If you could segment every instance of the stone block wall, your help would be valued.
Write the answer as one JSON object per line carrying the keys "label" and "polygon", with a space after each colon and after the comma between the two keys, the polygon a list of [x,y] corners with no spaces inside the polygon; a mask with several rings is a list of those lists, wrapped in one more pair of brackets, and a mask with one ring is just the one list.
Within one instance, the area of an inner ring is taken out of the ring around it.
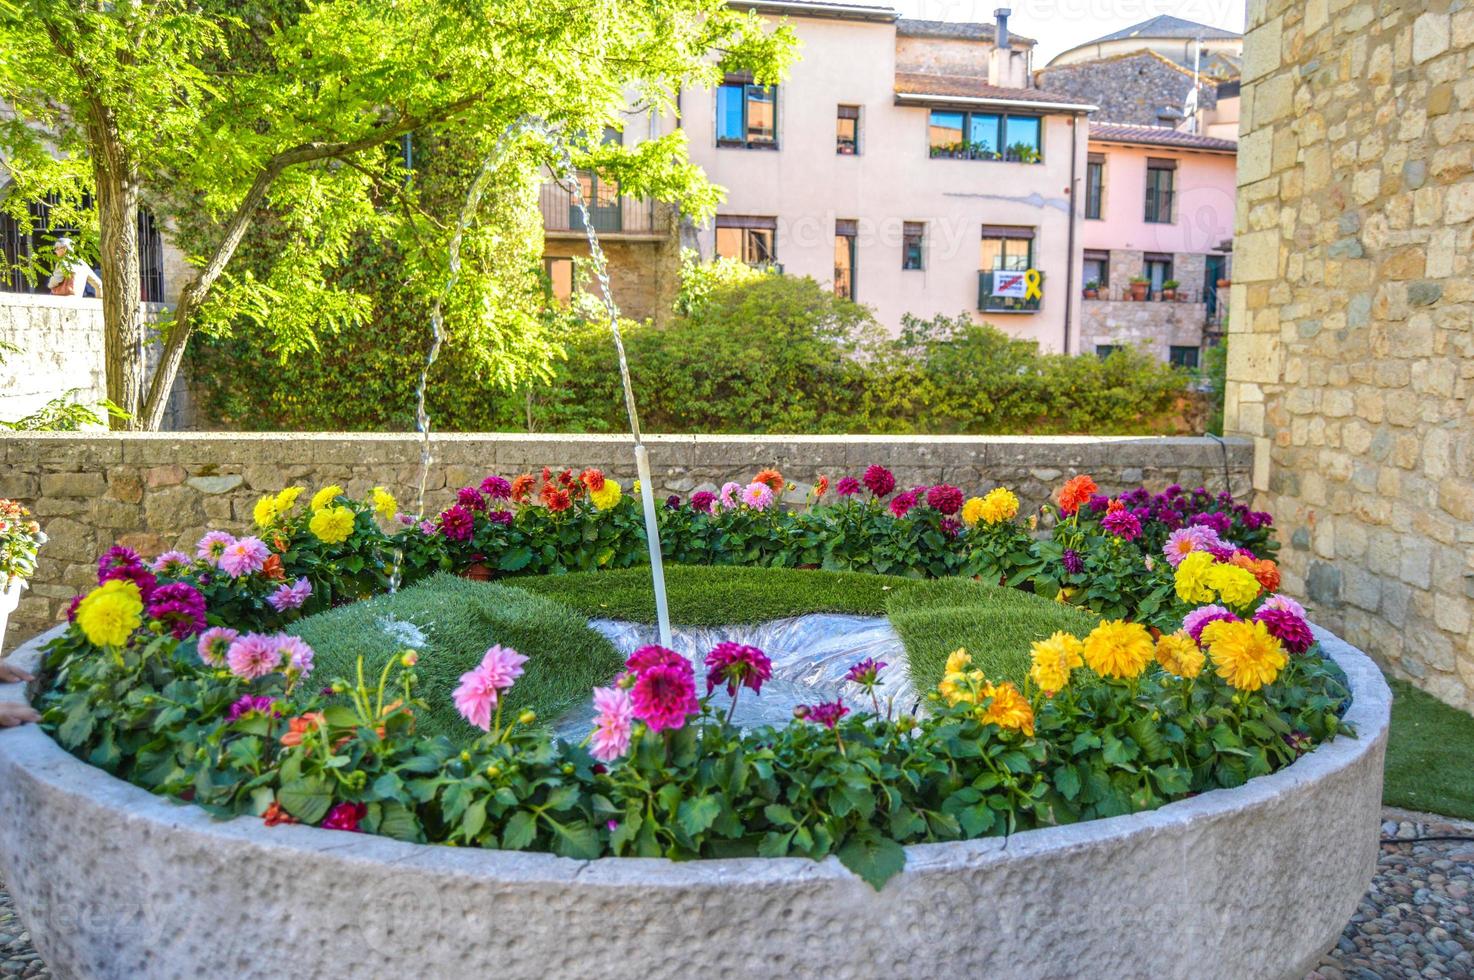
{"label": "stone block wall", "polygon": [[1229,429],[1256,441],[1255,485],[1262,506],[1274,513],[1290,544],[1283,553],[1287,587],[1307,597],[1316,617],[1398,673],[1452,704],[1474,710],[1474,285],[1474,8],[1465,0],[1389,3],[1348,0],[1251,0],[1244,61],[1243,114],[1226,414]]}
{"label": "stone block wall", "polygon": [[[1149,50],[1142,50],[1099,60],[1038,69],[1035,74],[1038,88],[1075,97],[1101,108],[1093,117],[1096,121],[1151,126],[1160,125],[1159,112],[1167,107],[1181,112],[1195,83],[1192,72]],[[1213,109],[1216,104],[1216,83],[1209,82],[1200,87],[1199,98],[1202,109]]]}
{"label": "stone block wall", "polygon": [[1175,302],[1138,302],[1111,300],[1087,300],[1082,303],[1080,352],[1086,354],[1094,353],[1097,345],[1138,346],[1164,361],[1168,359],[1170,346],[1202,347],[1207,307],[1201,303]]}
{"label": "stone block wall", "polygon": [[[95,584],[95,557],[116,542],[151,556],[172,547],[189,548],[207,528],[245,529],[258,496],[296,483],[314,489],[336,481],[357,497],[378,483],[390,488],[408,511],[414,507],[420,445],[415,435],[282,433],[242,434],[118,434],[17,434],[0,438],[0,494],[29,504],[52,539],[41,551],[38,575],[12,619],[8,648],[59,620],[73,595]],[[647,438],[658,495],[717,488],[727,480],[748,480],[761,467],[776,466],[800,488],[794,496],[801,501],[819,475],[859,474],[872,462],[892,467],[902,484],[951,482],[975,493],[1001,484],[1014,488],[1028,506],[1038,506],[1062,480],[1078,472],[1090,473],[1110,493],[1145,483],[1158,489],[1172,482],[1248,492],[1252,447],[1245,441],[1216,442],[1200,438],[1019,437],[653,436]],[[427,510],[443,508],[459,486],[475,483],[491,471],[511,475],[543,467],[599,467],[628,484],[633,477],[632,451],[626,436],[438,435],[428,482]]]}

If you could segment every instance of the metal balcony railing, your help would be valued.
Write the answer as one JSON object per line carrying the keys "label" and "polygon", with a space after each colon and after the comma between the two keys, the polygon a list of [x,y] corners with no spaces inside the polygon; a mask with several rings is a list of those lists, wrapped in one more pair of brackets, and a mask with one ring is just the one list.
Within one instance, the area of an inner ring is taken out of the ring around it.
{"label": "metal balcony railing", "polygon": [[[588,194],[588,209],[594,231],[599,234],[656,235],[653,202],[620,195],[608,186],[585,180],[585,189]],[[545,232],[584,233],[582,216],[571,193],[553,181],[542,184],[539,201]]]}
{"label": "metal balcony railing", "polygon": [[979,272],[978,310],[984,312],[1013,313],[1037,312],[1041,307],[1044,275],[1039,272],[1040,295],[1032,298],[993,295],[995,275],[1020,276],[1025,273],[996,270],[985,270]]}

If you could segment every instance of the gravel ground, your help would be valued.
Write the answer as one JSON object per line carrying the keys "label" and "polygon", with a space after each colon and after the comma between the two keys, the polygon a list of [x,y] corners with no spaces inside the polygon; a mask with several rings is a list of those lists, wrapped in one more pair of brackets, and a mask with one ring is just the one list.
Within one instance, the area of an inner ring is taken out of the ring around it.
{"label": "gravel ground", "polygon": [[[1411,838],[1426,836],[1474,836],[1474,824],[1452,822],[1440,817],[1389,810],[1383,813],[1382,836],[1410,842],[1383,844],[1376,877],[1337,945],[1305,980],[1400,980],[1404,978],[1446,978],[1474,980],[1474,841],[1412,842]],[[0,879],[0,978],[50,979],[52,975],[34,952]]]}

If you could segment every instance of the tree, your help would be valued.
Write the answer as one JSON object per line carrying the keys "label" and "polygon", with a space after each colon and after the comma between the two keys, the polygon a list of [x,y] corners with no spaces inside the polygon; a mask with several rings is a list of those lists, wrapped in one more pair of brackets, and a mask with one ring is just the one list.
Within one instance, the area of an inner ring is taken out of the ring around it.
{"label": "tree", "polygon": [[[674,113],[680,88],[715,84],[726,69],[751,70],[760,80],[777,81],[795,54],[791,30],[765,31],[756,15],[736,13],[721,0],[330,0],[318,3],[223,0],[0,0],[0,97],[15,111],[0,127],[18,201],[56,189],[93,198],[103,283],[108,397],[132,415],[134,427],[157,428],[190,336],[198,329],[225,332],[244,324],[261,333],[263,345],[285,356],[312,347],[315,331],[338,329],[362,319],[366,305],[325,274],[345,256],[354,234],[389,236],[403,243],[406,279],[431,296],[442,281],[449,222],[423,211],[396,141],[409,133],[457,130],[479,154],[504,149],[500,171],[531,201],[540,167],[560,164],[558,153],[533,131],[506,138],[518,123],[535,120],[570,147],[573,163],[598,169],[630,193],[672,200],[699,217],[713,211],[719,194],[687,159],[682,132],[627,148],[598,144],[606,127],[620,128],[627,111]],[[461,333],[484,352],[491,377],[508,384],[545,374],[558,343],[531,309],[530,263],[465,269],[450,312]],[[150,379],[137,355],[146,334],[139,306],[137,216],[142,197],[173,220],[209,227],[208,243],[189,257],[196,269],[164,329],[163,356]],[[291,233],[268,273],[237,272],[233,260],[255,221],[267,209]],[[485,215],[471,235],[495,241],[498,217]]]}

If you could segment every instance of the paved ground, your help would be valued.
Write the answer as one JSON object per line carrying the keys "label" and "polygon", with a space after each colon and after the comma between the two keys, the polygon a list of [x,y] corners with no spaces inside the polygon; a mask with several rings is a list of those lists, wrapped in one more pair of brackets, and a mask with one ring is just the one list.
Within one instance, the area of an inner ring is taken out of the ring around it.
{"label": "paved ground", "polygon": [[[1442,818],[1390,810],[1384,813],[1382,836],[1408,842],[1383,844],[1376,877],[1340,941],[1306,980],[1400,980],[1404,978],[1446,978],[1474,980],[1474,841],[1412,841],[1417,837],[1457,836],[1474,837],[1474,824],[1449,822]],[[0,881],[0,978],[51,978],[51,973],[36,955]]]}

